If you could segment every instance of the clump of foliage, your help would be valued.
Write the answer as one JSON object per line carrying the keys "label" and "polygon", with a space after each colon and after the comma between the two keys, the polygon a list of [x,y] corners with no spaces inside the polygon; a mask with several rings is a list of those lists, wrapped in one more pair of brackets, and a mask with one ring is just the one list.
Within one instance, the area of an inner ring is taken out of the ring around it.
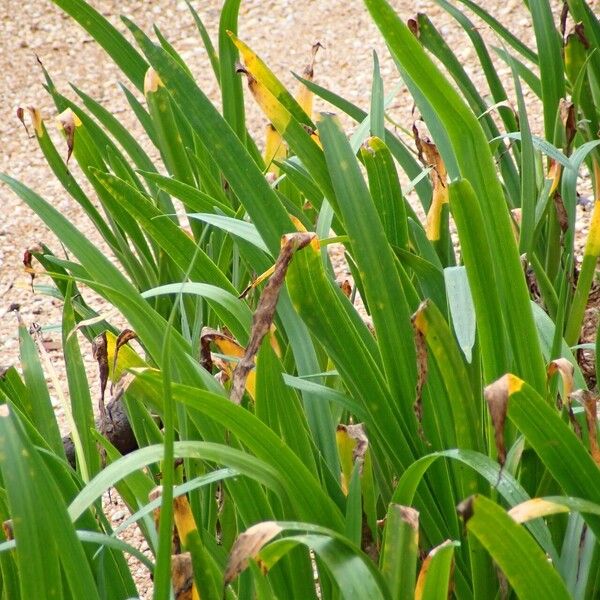
{"label": "clump of foliage", "polygon": [[[585,169],[599,199],[600,22],[583,0],[566,1],[558,25],[546,0],[528,3],[538,49],[532,49],[471,0],[437,1],[463,27],[477,53],[489,90],[479,91],[427,16],[419,15],[405,26],[385,0],[364,0],[432,137],[415,132],[416,148],[387,127],[383,84],[375,56],[371,104],[366,111],[312,82],[312,64],[299,79],[300,93],[294,96],[236,34],[239,0],[225,0],[216,50],[198,14],[190,7],[222,93],[222,113],[207,99],[178,53],[158,29],[155,42],[125,18],[139,51],[84,0],[54,0],[102,45],[146,103],[127,87],[122,89],[161,161],[155,164],[135,137],[99,103],[77,88],[78,103],[62,95],[46,73],[46,87],[58,110],[68,149],[90,186],[80,186],[49,136],[38,111],[30,108],[35,136],[54,174],[89,217],[116,260],[112,260],[49,203],[9,175],[0,176],[64,243],[69,259],[40,246],[29,257],[52,278],[53,285],[37,288],[64,300],[62,331],[70,400],[68,409],[75,460],[70,465],[52,410],[34,333],[20,324],[22,375],[11,367],[0,379],[0,509],[6,541],[0,544],[1,581],[3,598],[123,598],[137,595],[123,552],[137,555],[153,573],[156,598],[236,598],[496,598],[597,598],[600,569],[600,488],[596,393],[588,388],[574,355],[600,249],[600,215],[596,202],[579,270],[574,259],[578,175]],[[90,394],[75,329],[94,342],[106,393],[124,406],[138,449],[124,456],[95,428]],[[344,243],[353,279],[369,317],[368,324],[335,281],[326,248],[333,241]],[[511,105],[482,38],[468,16],[472,10],[495,31],[503,46],[494,50],[513,72],[517,105]],[[244,84],[269,122],[264,156],[245,128]],[[115,531],[105,518],[99,498],[114,485],[133,514]],[[126,318],[131,329],[121,332],[87,305],[82,284],[103,297]],[[541,98],[545,141],[531,134],[521,81]],[[333,116],[311,114],[314,93],[360,125],[349,140]],[[120,529],[137,521],[153,553],[151,560],[117,538]],[[428,218],[421,223],[401,186],[397,170],[405,172]]]}

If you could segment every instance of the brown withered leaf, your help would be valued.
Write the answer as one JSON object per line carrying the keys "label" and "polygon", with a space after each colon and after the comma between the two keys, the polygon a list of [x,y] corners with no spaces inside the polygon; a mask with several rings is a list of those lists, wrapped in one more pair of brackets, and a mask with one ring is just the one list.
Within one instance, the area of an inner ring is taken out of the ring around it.
{"label": "brown withered leaf", "polygon": [[349,437],[355,442],[354,448],[352,454],[352,460],[355,464],[358,461],[362,462],[368,449],[369,443],[363,423],[359,423],[357,424],[340,424],[337,429],[345,431]]}
{"label": "brown withered leaf", "polygon": [[24,118],[24,110],[23,108],[19,106],[16,110],[16,115],[18,119],[21,123],[25,129],[28,137],[29,138],[31,139],[33,137],[28,128]]}
{"label": "brown withered leaf", "polygon": [[597,421],[598,417],[598,396],[588,390],[579,390],[577,396],[580,402],[583,406],[585,410],[586,424],[589,440],[589,445],[590,453],[596,464],[600,466],[600,449],[598,443]]}
{"label": "brown withered leaf", "polygon": [[574,32],[578,37],[586,50],[590,50],[590,44],[585,34],[585,28],[583,22],[578,22],[574,27]]}
{"label": "brown withered leaf", "polygon": [[243,395],[248,375],[254,367],[254,358],[264,337],[269,331],[272,322],[280,292],[289,265],[295,252],[307,246],[316,237],[314,233],[297,232],[284,235],[282,239],[282,246],[271,276],[262,293],[254,315],[250,339],[246,348],[244,355],[238,363],[233,373],[230,398],[233,403],[240,404]]}
{"label": "brown withered leaf", "polygon": [[473,503],[475,496],[470,496],[464,500],[459,503],[456,508],[457,513],[462,520],[465,527],[470,518],[473,516]]}
{"label": "brown withered leaf", "polygon": [[575,107],[574,103],[563,98],[559,102],[559,110],[560,116],[565,132],[567,149],[570,148],[572,142],[577,132],[576,115]]}
{"label": "brown withered leaf", "polygon": [[560,25],[559,29],[563,40],[565,37],[566,31],[566,27],[569,11],[568,3],[564,0],[562,7],[559,21]]}
{"label": "brown withered leaf", "polygon": [[309,63],[304,67],[303,72],[303,78],[312,81],[314,77],[314,66],[317,53],[319,49],[325,49],[323,45],[317,40],[312,46],[311,51],[311,59]]}
{"label": "brown withered leaf", "polygon": [[67,154],[66,163],[68,164],[70,158],[74,149],[76,127],[79,122],[78,118],[72,110],[69,108],[59,114],[58,119],[61,126],[65,134],[67,143]]}
{"label": "brown withered leaf", "polygon": [[107,384],[109,376],[109,366],[107,340],[106,333],[104,332],[95,337],[92,343],[92,352],[93,358],[97,361],[99,370],[100,390],[99,403],[98,403],[101,420],[104,423],[106,415],[105,404],[105,396]]}
{"label": "brown withered leaf", "polygon": [[206,327],[204,327],[201,332],[200,341],[200,363],[202,367],[210,373],[212,373],[213,365],[212,354],[210,348],[211,340],[205,335]]}
{"label": "brown withered leaf", "polygon": [[400,518],[406,523],[414,530],[418,533],[419,523],[419,511],[411,507],[404,506],[396,504],[390,505],[390,510],[399,510]]}
{"label": "brown withered leaf", "polygon": [[224,577],[224,585],[226,586],[230,583],[242,572],[247,568],[249,559],[255,557],[265,545],[280,533],[282,529],[275,521],[265,521],[252,526],[239,536],[232,547]]}
{"label": "brown withered leaf", "polygon": [[171,556],[171,573],[173,588],[176,600],[191,600],[194,596],[193,592],[194,586],[194,578],[191,554],[188,552],[180,554],[175,554]]}
{"label": "brown withered leaf", "polygon": [[422,394],[424,386],[426,382],[428,369],[428,360],[426,339],[424,334],[416,325],[415,321],[421,308],[411,318],[414,331],[414,337],[417,365],[417,375],[415,400],[413,405],[413,409],[418,423],[418,433],[420,438],[429,445],[424,432],[422,423],[423,415],[423,411]]}
{"label": "brown withered leaf", "polygon": [[499,379],[485,387],[484,394],[493,424],[495,441],[498,457],[498,461],[501,467],[504,466],[506,458],[506,449],[504,435],[504,429],[508,407],[509,391],[509,375],[504,375]]}
{"label": "brown withered leaf", "polygon": [[433,192],[431,205],[427,214],[426,225],[426,232],[428,239],[435,241],[440,239],[441,219],[443,205],[448,203],[449,197],[447,182],[447,171],[445,165],[436,145],[428,138],[420,134],[415,121],[412,128],[419,159],[424,166],[431,169],[429,175],[433,188]]}
{"label": "brown withered leaf", "polygon": [[14,538],[14,534],[13,523],[12,519],[7,519],[9,520],[5,520],[2,524],[2,528],[5,538],[7,541],[15,539]]}
{"label": "brown withered leaf", "polygon": [[[172,533],[171,555],[178,555],[181,551],[181,541],[179,537],[177,529],[174,526]],[[149,491],[148,498],[150,502],[157,500],[162,496],[162,486],[160,485]],[[159,531],[160,521],[161,507],[153,508],[153,519],[156,531]]]}
{"label": "brown withered leaf", "polygon": [[559,226],[563,234],[568,230],[569,226],[568,216],[562,197],[557,190],[553,195],[553,200],[556,211]]}
{"label": "brown withered leaf", "polygon": [[559,373],[562,383],[562,391],[561,393],[563,402],[569,405],[571,392],[573,391],[574,375],[574,367],[570,361],[562,357],[561,358],[555,359],[550,362],[547,368],[547,375],[549,380],[554,374]]}
{"label": "brown withered leaf", "polygon": [[30,250],[25,250],[22,261],[25,269],[25,272],[29,273],[30,277],[30,284],[33,292],[33,284],[35,277],[35,271],[32,266],[32,260],[33,256]]}
{"label": "brown withered leaf", "polygon": [[340,287],[345,296],[350,299],[352,294],[352,287],[348,279],[345,279],[341,282]]}
{"label": "brown withered leaf", "polygon": [[412,34],[417,38],[421,37],[420,36],[420,33],[418,19],[416,18],[411,18],[407,20],[407,25]]}

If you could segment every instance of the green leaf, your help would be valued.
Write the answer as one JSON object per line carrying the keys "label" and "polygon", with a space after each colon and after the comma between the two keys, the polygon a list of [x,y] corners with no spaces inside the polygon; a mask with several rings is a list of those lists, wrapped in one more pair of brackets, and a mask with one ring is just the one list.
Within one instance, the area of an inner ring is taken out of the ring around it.
{"label": "green leaf", "polygon": [[99,598],[96,585],[88,561],[76,536],[74,527],[69,518],[60,490],[44,464],[38,452],[25,435],[18,421],[8,408],[4,407],[0,416],[0,466],[7,495],[17,547],[17,558],[19,566],[21,594],[24,598],[41,598],[64,597],[65,590],[60,591],[64,583],[74,598]]}
{"label": "green leaf", "polygon": [[451,572],[453,561],[455,547],[461,544],[449,540],[432,549],[424,561],[416,584],[415,593],[415,600],[445,600],[449,596],[451,581]]}
{"label": "green leaf", "polygon": [[550,599],[570,599],[569,594],[562,579],[539,547],[526,531],[509,517],[505,511],[493,502],[481,496],[474,497],[470,506],[471,515],[467,522],[467,529],[470,534],[474,535],[490,554],[505,575],[518,597],[524,600],[536,600],[542,597]]}
{"label": "green leaf", "polygon": [[386,523],[380,561],[380,569],[388,584],[393,599],[400,600],[413,596],[415,587],[418,552],[419,552],[418,539],[419,516],[417,511],[413,508],[392,504],[387,511]]}
{"label": "green leaf", "polygon": [[[495,251],[493,270],[501,298],[501,310],[494,315],[502,314],[519,371],[539,390],[545,389],[545,370],[537,342],[531,311],[525,308],[528,301],[528,292],[522,272],[518,251],[512,231],[512,226],[501,185],[496,175],[495,165],[484,134],[478,121],[462,100],[456,91],[442,75],[436,66],[427,56],[408,28],[397,16],[385,0],[365,0],[366,5],[389,46],[392,53],[430,104],[447,134],[460,174],[469,180],[472,186],[483,217],[485,233]],[[443,155],[450,172],[447,156]],[[472,291],[475,296],[476,291],[472,285]]]}
{"label": "green leaf", "polygon": [[448,267],[444,269],[444,279],[446,288],[446,292],[453,328],[462,351],[466,359],[470,364],[472,360],[472,350],[475,342],[476,324],[475,310],[465,267],[457,266],[459,267]]}
{"label": "green leaf", "polygon": [[144,78],[148,65],[136,50],[110,22],[84,0],[52,0],[55,4],[61,8],[80,24],[92,37],[111,57],[123,72],[141,92],[142,91]]}
{"label": "green leaf", "polygon": [[64,454],[62,441],[56,421],[46,380],[36,345],[33,338],[19,315],[19,342],[21,362],[24,383],[27,387],[27,396],[26,415],[36,427],[54,453],[63,458]]}
{"label": "green leaf", "polygon": [[384,106],[384,97],[383,82],[381,75],[377,53],[373,50],[373,77],[371,93],[370,128],[371,135],[382,139],[385,137]]}

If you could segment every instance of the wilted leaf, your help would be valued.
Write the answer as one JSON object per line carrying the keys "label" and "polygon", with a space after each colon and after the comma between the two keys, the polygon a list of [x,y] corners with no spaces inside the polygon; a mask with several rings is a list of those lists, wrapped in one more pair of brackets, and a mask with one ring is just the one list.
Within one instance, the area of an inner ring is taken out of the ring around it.
{"label": "wilted leaf", "polygon": [[5,520],[2,524],[2,529],[6,540],[13,540],[14,538],[14,532],[12,519],[7,519],[9,520]]}
{"label": "wilted leaf", "polygon": [[92,353],[95,360],[97,361],[99,370],[100,393],[99,400],[99,411],[101,419],[104,423],[106,413],[105,412],[105,395],[109,374],[108,348],[106,332],[104,332],[95,337],[92,343]]}
{"label": "wilted leaf", "polygon": [[191,555],[188,551],[181,554],[176,554],[171,556],[171,576],[176,600],[194,600],[199,597],[195,589],[193,569]]}
{"label": "wilted leaf", "polygon": [[233,546],[230,554],[228,564],[224,576],[224,585],[228,585],[232,581],[248,566],[248,559],[255,558],[262,548],[266,544],[281,532],[282,528],[274,521],[267,521],[254,525],[248,529],[238,537]]}
{"label": "wilted leaf", "polygon": [[74,149],[75,137],[76,128],[81,125],[81,121],[70,108],[69,108],[58,115],[58,122],[65,135],[67,143],[67,155],[66,162],[68,163]]}
{"label": "wilted leaf", "polygon": [[590,452],[595,462],[600,466],[600,449],[598,445],[597,432],[597,428],[598,410],[597,406],[598,400],[598,396],[588,390],[579,390],[573,395],[578,398],[585,410],[586,424],[588,432]]}
{"label": "wilted leaf", "polygon": [[[297,99],[298,103],[307,115],[312,119],[314,93],[304,84],[300,83],[297,95]],[[324,47],[317,41],[312,47],[311,59],[304,69],[302,76],[308,81],[313,81],[314,75],[314,66],[317,53],[319,49]]]}
{"label": "wilted leaf", "polygon": [[[219,351],[227,357],[231,357],[235,359],[241,359],[245,353],[245,349],[232,337],[226,333],[214,329],[209,327],[203,327],[201,334],[201,348],[203,365],[211,371],[213,364],[220,368],[226,377],[225,381],[231,379],[234,369],[230,360],[213,357],[210,351],[210,344],[213,343],[218,347]],[[254,400],[256,387],[256,376],[254,370],[248,374],[246,382],[246,390]]]}
{"label": "wilted leaf", "polygon": [[572,142],[577,132],[576,116],[574,103],[563,98],[562,98],[559,105],[560,117],[565,130],[566,142],[566,149],[570,148]]}
{"label": "wilted leaf", "polygon": [[563,401],[568,404],[571,403],[569,399],[573,389],[574,373],[574,367],[571,362],[565,358],[561,357],[550,362],[547,369],[547,373],[549,378],[553,376],[554,374],[559,373],[561,378],[563,387],[562,394]]}
{"label": "wilted leaf", "polygon": [[341,486],[344,494],[348,495],[348,487],[353,470],[354,465],[358,460],[362,464],[368,449],[368,439],[364,430],[364,424],[339,424],[336,431],[336,439],[341,466]]}
{"label": "wilted leaf", "polygon": [[426,137],[422,137],[419,132],[416,124],[413,124],[413,133],[418,153],[419,158],[424,166],[430,168],[429,174],[433,187],[433,192],[432,201],[427,215],[426,228],[426,233],[429,240],[436,241],[440,239],[441,231],[441,218],[443,205],[449,203],[449,196],[447,184],[447,173],[445,165],[437,148],[437,146]]}
{"label": "wilted leaf", "polygon": [[484,388],[484,396],[487,402],[494,429],[495,442],[497,450],[499,464],[503,466],[506,459],[506,450],[504,436],[504,430],[508,406],[508,400],[510,395],[521,388],[523,381],[517,377],[511,374],[507,374]]}
{"label": "wilted leaf", "polygon": [[557,190],[552,196],[556,211],[557,218],[561,230],[564,234],[569,228],[569,223],[568,216],[562,197]]}
{"label": "wilted leaf", "polygon": [[274,267],[272,276],[263,291],[256,310],[253,316],[253,324],[249,342],[244,355],[238,363],[234,371],[230,398],[234,403],[239,404],[243,395],[247,377],[254,367],[254,358],[264,337],[270,329],[279,296],[280,289],[284,282],[286,272],[295,252],[310,244],[317,236],[313,233],[299,232],[284,235],[282,239],[282,245],[280,253]]}

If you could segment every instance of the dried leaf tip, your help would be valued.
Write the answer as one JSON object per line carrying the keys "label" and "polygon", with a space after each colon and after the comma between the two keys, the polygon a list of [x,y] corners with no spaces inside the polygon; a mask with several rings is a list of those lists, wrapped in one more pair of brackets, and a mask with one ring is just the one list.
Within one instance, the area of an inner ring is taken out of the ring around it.
{"label": "dried leaf tip", "polygon": [[58,115],[57,120],[58,118],[59,127],[64,131],[67,141],[67,149],[68,149],[66,162],[68,163],[74,148],[74,143],[75,131],[77,127],[81,126],[81,121],[77,115],[69,108]]}
{"label": "dried leaf tip", "polygon": [[427,334],[428,325],[427,324],[427,320],[424,314],[430,302],[427,298],[418,307],[416,312],[412,315],[412,319],[413,325],[417,331],[425,335]]}
{"label": "dried leaf tip", "polygon": [[224,576],[224,585],[228,585],[232,581],[248,566],[248,559],[255,558],[262,548],[270,541],[282,531],[281,525],[273,521],[266,521],[252,526],[239,536],[233,545],[226,570]]}
{"label": "dried leaf tip", "polygon": [[[37,108],[32,106],[28,106],[27,110],[30,116],[31,122],[34,128],[36,136],[39,138],[43,136],[42,118],[40,110]],[[26,131],[29,133],[23,119],[23,109],[19,107],[17,111],[17,115],[25,127]]]}
{"label": "dried leaf tip", "polygon": [[146,71],[144,82],[144,94],[146,95],[149,93],[155,93],[161,87],[165,87],[157,72],[151,67]]}
{"label": "dried leaf tip", "polygon": [[487,402],[494,429],[496,446],[498,455],[498,462],[502,467],[506,459],[506,450],[504,436],[504,429],[508,407],[508,400],[511,395],[521,389],[523,381],[517,377],[511,374],[507,374],[484,388],[484,396]]}
{"label": "dried leaf tip", "polygon": [[400,518],[406,523],[414,530],[418,530],[419,524],[419,512],[415,509],[411,507],[399,505],[395,505],[392,507],[399,511]]}

